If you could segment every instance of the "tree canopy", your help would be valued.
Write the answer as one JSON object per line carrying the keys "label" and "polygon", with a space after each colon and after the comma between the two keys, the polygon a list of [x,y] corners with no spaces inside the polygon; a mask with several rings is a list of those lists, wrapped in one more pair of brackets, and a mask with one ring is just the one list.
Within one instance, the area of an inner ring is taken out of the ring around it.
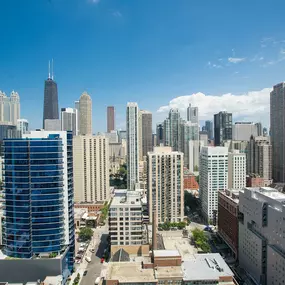
{"label": "tree canopy", "polygon": [[88,227],[83,227],[85,228],[81,228],[79,234],[79,238],[84,241],[87,241],[91,239],[93,235],[93,231],[92,229]]}
{"label": "tree canopy", "polygon": [[196,227],[193,231],[192,229],[192,236],[195,243],[197,247],[201,248],[202,251],[206,253],[211,252],[211,250],[210,246],[208,242],[208,240],[203,230],[201,230],[197,228]]}

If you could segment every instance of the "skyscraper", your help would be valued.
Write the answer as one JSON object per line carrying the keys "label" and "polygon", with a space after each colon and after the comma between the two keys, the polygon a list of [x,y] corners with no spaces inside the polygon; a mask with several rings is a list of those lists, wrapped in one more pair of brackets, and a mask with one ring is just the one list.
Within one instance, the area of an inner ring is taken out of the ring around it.
{"label": "skyscraper", "polygon": [[79,131],[80,125],[80,120],[79,105],[79,100],[78,100],[74,102],[74,106],[77,111],[77,123],[78,127],[77,129],[77,133],[80,134],[80,129]]}
{"label": "skyscraper", "polygon": [[114,106],[108,106],[107,109],[107,132],[110,132],[115,130],[115,111]]}
{"label": "skyscraper", "polygon": [[79,100],[79,124],[80,122],[79,130],[79,134],[82,135],[92,135],[92,100],[90,96],[87,92],[83,92]]}
{"label": "skyscraper", "polygon": [[139,146],[140,150],[139,151],[140,157],[140,161],[144,160],[143,159],[143,156],[147,156],[147,153],[153,149],[152,146],[152,113],[148,111],[144,110],[140,110],[139,113]]}
{"label": "skyscraper", "polygon": [[43,128],[45,128],[45,120],[48,119],[54,120],[55,119],[59,119],[58,99],[58,95],[57,84],[54,80],[53,75],[53,69],[52,71],[52,75],[50,71],[50,65],[49,67],[49,73],[48,78],[45,82],[44,91],[44,100],[43,121]]}
{"label": "skyscraper", "polygon": [[198,107],[191,107],[191,105],[190,103],[187,109],[187,121],[190,122],[199,124],[198,111]]}
{"label": "skyscraper", "polygon": [[270,184],[272,177],[272,146],[268,137],[263,137],[261,136],[257,137],[253,137],[253,135],[248,143],[247,152],[247,173],[250,174],[259,174],[265,180],[266,184]]}
{"label": "skyscraper", "polygon": [[164,124],[162,123],[158,123],[156,126],[157,143],[157,146],[161,146],[159,145],[164,144],[164,138],[163,140],[164,134],[163,135],[164,129]]}
{"label": "skyscraper", "polygon": [[138,118],[138,107],[137,103],[132,103],[132,102],[127,104],[126,118],[127,132],[127,169],[128,173],[127,177],[128,179],[127,183],[128,187],[128,190],[135,190],[136,186],[139,182],[139,141]]}
{"label": "skyscraper", "polygon": [[232,113],[228,113],[225,111],[221,112],[218,112],[220,113],[214,115],[214,140],[215,146],[219,146],[221,145],[223,141],[230,140],[232,140]]}
{"label": "skyscraper", "polygon": [[276,182],[285,182],[285,114],[284,110],[285,102],[285,83],[281,83],[274,86],[272,91],[270,95],[270,131],[272,146],[272,168],[273,180]]}
{"label": "skyscraper", "polygon": [[176,222],[183,221],[184,213],[184,205],[183,162],[183,153],[174,151],[172,151],[171,147],[155,147],[153,152],[148,153],[147,167],[148,171],[147,177],[148,185],[148,210],[151,223],[153,220],[153,211],[156,211],[159,223],[170,222]]}
{"label": "skyscraper", "polygon": [[13,125],[17,125],[17,120],[20,119],[20,98],[18,93],[14,91],[12,91],[10,97],[7,97],[5,93],[0,91],[0,121],[3,122],[10,123]]}
{"label": "skyscraper", "polygon": [[233,140],[238,141],[249,141],[251,136],[255,136],[254,137],[258,136],[258,132],[259,133],[257,124],[255,124],[251,122],[235,122],[234,126],[233,124],[232,134]]}
{"label": "skyscraper", "polygon": [[212,140],[214,136],[213,135],[213,122],[209,120],[208,119],[205,123],[205,131],[209,132],[208,133],[208,138]]}
{"label": "skyscraper", "polygon": [[255,124],[255,125],[257,129],[257,136],[262,136],[263,134],[262,129],[263,131],[262,127],[262,123],[260,122],[256,123]]}
{"label": "skyscraper", "polygon": [[17,131],[21,132],[20,133],[20,137],[22,137],[22,135],[28,133],[29,129],[29,125],[28,120],[24,119],[18,119],[17,122]]}
{"label": "skyscraper", "polygon": [[109,176],[109,140],[103,136],[96,136],[89,135],[85,136],[75,136],[73,142],[74,164],[74,182],[75,202],[85,202],[108,201],[110,197]]}
{"label": "skyscraper", "polygon": [[239,189],[243,189],[246,185],[246,154],[242,153],[241,153],[237,150],[232,150],[234,151],[228,153],[228,186],[230,189],[234,189],[238,190]]}
{"label": "skyscraper", "polygon": [[213,147],[209,146],[207,147],[202,147],[200,155],[200,166],[199,170],[200,176],[199,184],[200,188],[200,195],[202,206],[202,212],[207,222],[215,225],[217,221],[218,209],[218,190],[224,190],[228,188],[228,149],[225,147]]}
{"label": "skyscraper", "polygon": [[74,136],[78,135],[78,118],[77,109],[75,108],[61,108],[61,130],[64,131],[72,131],[72,132]]}
{"label": "skyscraper", "polygon": [[37,265],[37,258],[31,258],[39,255],[43,257],[53,253],[56,258],[54,263],[51,257],[48,263],[50,267],[46,272],[45,277],[54,266],[60,268],[64,284],[73,269],[74,257],[74,228],[72,150],[72,134],[64,132],[33,131],[29,134],[25,134],[23,139],[5,139],[4,144],[4,164],[5,172],[3,178],[5,194],[5,217],[4,232],[4,251],[6,255],[15,258],[26,258],[26,264],[33,260],[30,268],[42,268],[32,275],[42,279],[44,267],[41,260]]}

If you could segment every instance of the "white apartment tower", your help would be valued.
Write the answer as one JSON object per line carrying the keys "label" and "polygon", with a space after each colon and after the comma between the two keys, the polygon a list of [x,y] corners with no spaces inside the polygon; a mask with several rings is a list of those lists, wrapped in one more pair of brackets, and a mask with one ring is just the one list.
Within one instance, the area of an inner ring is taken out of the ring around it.
{"label": "white apartment tower", "polygon": [[194,123],[199,124],[198,109],[198,107],[192,107],[190,103],[187,109],[187,121]]}
{"label": "white apartment tower", "polygon": [[90,96],[87,92],[82,92],[84,93],[80,96],[79,103],[79,134],[82,135],[92,135],[92,100]]}
{"label": "white apartment tower", "polygon": [[84,136],[76,136],[73,140],[73,156],[74,184],[75,202],[88,202],[105,201],[109,200],[110,195],[109,188],[109,140],[103,136],[97,136],[88,135]]}
{"label": "white apartment tower", "polygon": [[137,103],[132,103],[132,102],[127,104],[126,118],[127,132],[127,166],[128,176],[127,174],[128,179],[127,184],[128,190],[135,190],[139,182],[139,135],[138,116],[139,112]]}
{"label": "white apartment tower", "polygon": [[228,154],[228,187],[232,189],[243,189],[246,185],[246,154],[242,153],[241,154],[238,150],[234,150]]}
{"label": "white apartment tower", "polygon": [[74,136],[78,135],[78,116],[77,109],[75,108],[61,108],[61,130],[64,131],[72,131],[72,132]]}
{"label": "white apartment tower", "polygon": [[18,93],[14,91],[11,92],[10,97],[7,97],[5,93],[0,91],[0,121],[3,122],[9,122],[13,125],[17,125],[17,120],[20,119],[20,98]]}
{"label": "white apartment tower", "polygon": [[148,152],[148,173],[147,177],[148,189],[148,210],[151,223],[153,219],[152,215],[153,211],[157,211],[157,222],[162,223],[167,221],[172,222],[176,222],[183,221],[184,213],[184,195],[183,172],[183,158],[184,154],[176,151],[172,151],[171,147],[155,147],[153,152]]}
{"label": "white apartment tower", "polygon": [[248,187],[239,193],[239,264],[241,268],[245,269],[256,282],[256,284],[267,285],[277,285],[282,284],[285,279],[285,236],[284,232],[285,210],[285,194],[279,192],[275,189],[269,187],[253,188]]}
{"label": "white apartment tower", "polygon": [[20,133],[21,138],[23,136],[21,135],[28,133],[29,129],[29,125],[28,120],[24,119],[18,119],[17,122],[17,129]]}
{"label": "white apartment tower", "polygon": [[208,146],[206,147],[202,147],[200,155],[200,167],[199,171],[200,175],[200,194],[202,205],[202,211],[205,218],[208,223],[212,223],[215,225],[217,221],[218,199],[218,190],[224,190],[228,188],[228,149],[225,147],[216,147]]}
{"label": "white apartment tower", "polygon": [[111,252],[113,253],[125,246],[133,246],[142,244],[143,234],[143,227],[142,204],[140,194],[138,191],[116,190],[115,194],[109,209],[109,232],[111,240]]}

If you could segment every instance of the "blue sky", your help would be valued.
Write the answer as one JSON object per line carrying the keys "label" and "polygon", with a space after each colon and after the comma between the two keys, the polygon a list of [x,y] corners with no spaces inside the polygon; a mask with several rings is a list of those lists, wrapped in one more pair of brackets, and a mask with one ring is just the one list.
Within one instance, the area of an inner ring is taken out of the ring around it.
{"label": "blue sky", "polygon": [[[55,79],[58,84],[60,107],[71,107],[85,89],[91,95],[93,102],[93,126],[94,132],[106,130],[106,107],[113,104],[116,109],[117,127],[124,127],[126,102],[131,101],[138,102],[140,108],[154,112],[154,121],[162,120],[170,106],[174,107],[178,104],[184,113],[186,104],[193,102],[200,107],[201,119],[213,118],[209,109],[214,99],[216,108],[232,110],[238,105],[236,119],[260,120],[268,126],[268,96],[270,89],[263,90],[285,79],[285,19],[284,15],[285,1],[252,0],[104,0],[0,0],[1,17],[0,34],[0,90],[10,93],[13,89],[19,92],[21,99],[21,116],[28,119],[32,128],[41,127],[43,104],[43,88],[47,73],[48,60],[53,58],[55,63]],[[199,92],[208,95],[203,97],[193,94]],[[258,106],[253,109],[251,104]]]}

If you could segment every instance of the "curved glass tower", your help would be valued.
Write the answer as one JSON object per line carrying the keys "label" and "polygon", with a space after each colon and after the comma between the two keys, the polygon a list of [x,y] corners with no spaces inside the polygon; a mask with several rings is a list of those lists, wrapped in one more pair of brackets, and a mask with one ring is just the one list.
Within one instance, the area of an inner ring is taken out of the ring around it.
{"label": "curved glass tower", "polygon": [[69,249],[66,262],[69,264],[69,269],[73,267],[74,240],[73,204],[72,141],[72,134],[65,132],[54,132],[36,131],[28,134],[22,139],[8,139],[4,140],[4,161],[3,178],[5,194],[5,203],[3,236],[4,252],[9,256],[19,258],[30,258],[42,254],[47,254],[51,253],[58,255]]}

